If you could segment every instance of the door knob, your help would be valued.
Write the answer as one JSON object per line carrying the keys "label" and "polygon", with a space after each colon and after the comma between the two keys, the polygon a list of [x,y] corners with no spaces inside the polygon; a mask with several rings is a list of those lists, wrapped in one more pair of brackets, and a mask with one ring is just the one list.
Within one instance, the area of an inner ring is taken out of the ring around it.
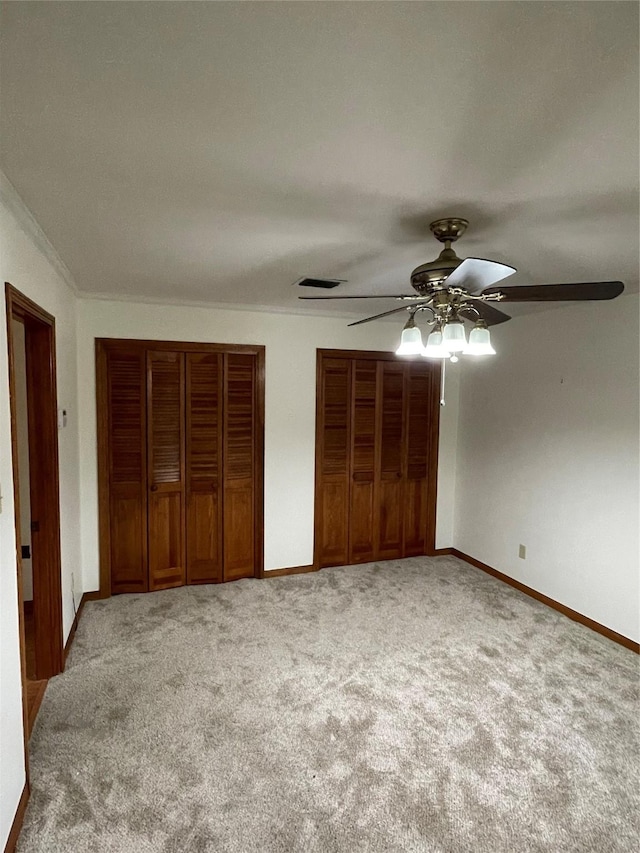
{"label": "door knob", "polygon": [[155,492],[156,492],[158,488],[157,485],[153,484],[150,488],[150,491]]}

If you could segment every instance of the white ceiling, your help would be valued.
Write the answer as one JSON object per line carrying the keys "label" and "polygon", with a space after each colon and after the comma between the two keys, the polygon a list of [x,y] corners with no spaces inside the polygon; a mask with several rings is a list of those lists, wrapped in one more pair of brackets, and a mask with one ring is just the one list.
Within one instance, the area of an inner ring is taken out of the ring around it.
{"label": "white ceiling", "polygon": [[[340,293],[407,292],[409,271],[438,254],[427,224],[438,215],[466,216],[472,223],[457,252],[512,263],[519,271],[509,284],[621,279],[629,290],[638,290],[638,4],[618,2],[407,2],[228,2],[11,2],[2,4],[2,167],[85,293],[161,299],[236,303],[327,312],[327,304],[299,303],[292,282],[305,275],[348,279]],[[394,305],[376,301],[347,306],[363,316]],[[345,302],[329,306],[344,314]]]}

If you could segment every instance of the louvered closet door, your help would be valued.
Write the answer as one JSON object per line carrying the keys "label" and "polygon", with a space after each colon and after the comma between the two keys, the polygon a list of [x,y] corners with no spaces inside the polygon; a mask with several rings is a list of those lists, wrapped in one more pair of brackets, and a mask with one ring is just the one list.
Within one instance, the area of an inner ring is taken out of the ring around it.
{"label": "louvered closet door", "polygon": [[405,411],[404,364],[382,361],[378,365],[378,427],[380,436],[376,502],[378,539],[377,546],[377,557],[382,560],[403,557],[404,477],[403,453]]}
{"label": "louvered closet door", "polygon": [[319,532],[317,546],[317,558],[320,566],[345,565],[349,558],[350,477],[351,359],[324,359],[321,380],[320,438],[322,450],[320,461],[319,491],[317,495],[319,518]]}
{"label": "louvered closet door", "polygon": [[407,400],[408,404],[406,445],[407,459],[404,504],[404,556],[420,555],[425,554],[428,489],[428,471],[430,448],[432,437],[432,407],[434,375],[433,371],[426,372],[423,364],[407,364]]}
{"label": "louvered closet door", "polygon": [[439,366],[421,360],[409,362],[373,353],[352,353],[321,351],[319,356],[316,473],[315,562],[321,567],[424,554],[434,547],[435,507],[435,467],[437,459]]}
{"label": "louvered closet door", "polygon": [[353,361],[352,375],[351,484],[349,522],[349,563],[367,562],[373,560],[375,555],[375,529],[376,523],[375,500],[376,426],[376,401],[377,367],[376,361],[362,359]]}
{"label": "louvered closet door", "polygon": [[223,576],[225,581],[254,576],[257,555],[254,528],[256,476],[256,405],[257,359],[252,355],[227,353],[224,357],[224,387],[225,403],[223,445],[224,449],[223,560]]}
{"label": "louvered closet door", "polygon": [[147,424],[148,482],[148,551],[149,589],[154,590],[183,585],[185,581],[185,535],[184,415],[185,359],[183,352],[147,351]]}
{"label": "louvered closet door", "polygon": [[187,504],[187,583],[222,582],[222,431],[223,359],[220,353],[195,353],[186,353],[186,482]]}
{"label": "louvered closet door", "polygon": [[144,591],[148,589],[147,570],[147,507],[146,478],[145,355],[140,350],[122,348],[106,351],[108,428],[109,530],[109,555],[111,574],[111,589],[113,593]]}

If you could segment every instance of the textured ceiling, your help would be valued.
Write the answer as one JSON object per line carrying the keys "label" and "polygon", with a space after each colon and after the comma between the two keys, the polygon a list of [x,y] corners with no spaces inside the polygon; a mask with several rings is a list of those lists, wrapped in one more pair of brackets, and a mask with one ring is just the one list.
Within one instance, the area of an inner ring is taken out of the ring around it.
{"label": "textured ceiling", "polygon": [[[300,308],[293,282],[303,275],[348,278],[340,293],[404,292],[413,267],[436,256],[438,249],[427,224],[438,215],[462,215],[472,223],[457,252],[512,263],[519,271],[509,283],[537,283],[621,278],[630,290],[638,290],[638,3],[337,2],[279,3],[14,2],[2,4],[2,168],[37,219],[83,291],[94,294]],[[375,300],[360,315],[393,306]],[[305,310],[327,312],[327,305],[306,304]]]}

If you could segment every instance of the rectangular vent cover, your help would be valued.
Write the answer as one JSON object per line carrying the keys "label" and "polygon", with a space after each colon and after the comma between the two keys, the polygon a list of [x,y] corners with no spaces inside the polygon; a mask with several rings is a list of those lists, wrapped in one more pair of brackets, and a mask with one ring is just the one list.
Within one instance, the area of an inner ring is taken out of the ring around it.
{"label": "rectangular vent cover", "polygon": [[336,287],[345,280],[322,279],[316,278],[303,278],[297,282],[297,286],[307,287],[327,289],[331,289]]}

